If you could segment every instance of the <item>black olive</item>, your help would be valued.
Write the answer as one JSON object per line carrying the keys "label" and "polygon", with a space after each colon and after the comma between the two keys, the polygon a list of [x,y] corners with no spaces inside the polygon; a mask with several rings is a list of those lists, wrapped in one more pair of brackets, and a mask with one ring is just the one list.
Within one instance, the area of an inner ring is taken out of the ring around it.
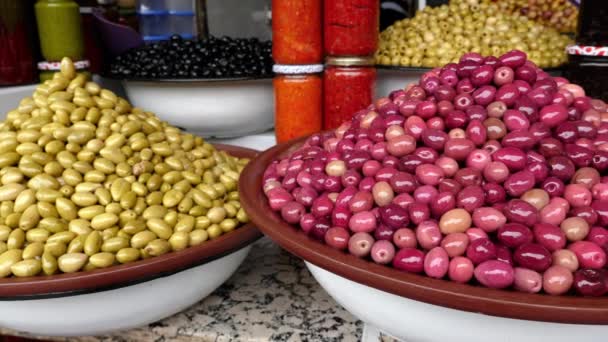
{"label": "black olive", "polygon": [[148,44],[142,47],[130,50],[115,59],[108,69],[110,74],[123,77],[170,78],[202,78],[234,77],[270,75],[272,68],[271,41],[261,41],[255,38],[210,37],[202,40],[185,40],[177,35],[173,35],[169,40]]}

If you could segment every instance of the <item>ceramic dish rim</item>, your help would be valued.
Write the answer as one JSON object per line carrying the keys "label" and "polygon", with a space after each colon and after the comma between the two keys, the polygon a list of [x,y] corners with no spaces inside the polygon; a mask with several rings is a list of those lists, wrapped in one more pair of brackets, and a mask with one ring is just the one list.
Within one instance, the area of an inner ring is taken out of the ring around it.
{"label": "ceramic dish rim", "polygon": [[536,321],[577,324],[608,324],[608,297],[597,297],[553,296],[545,294],[530,294],[521,292],[492,289],[466,284],[460,284],[446,280],[435,279],[421,275],[403,272],[391,267],[380,265],[337,250],[312,239],[300,230],[286,223],[270,208],[261,187],[263,173],[267,165],[273,160],[294,150],[305,141],[306,137],[275,146],[259,154],[245,169],[240,180],[241,203],[251,219],[262,232],[291,253],[324,269],[350,280],[399,296],[449,308],[500,317]]}
{"label": "ceramic dish rim", "polygon": [[[111,290],[136,284],[172,275],[213,261],[244,248],[263,236],[253,223],[249,222],[233,231],[197,246],[187,248],[181,251],[173,252],[160,256],[134,262],[91,271],[47,276],[38,276],[23,278],[8,278],[0,279],[0,301],[14,301],[65,297]],[[253,158],[260,152],[247,148],[222,144],[213,144],[218,149],[239,157]]]}

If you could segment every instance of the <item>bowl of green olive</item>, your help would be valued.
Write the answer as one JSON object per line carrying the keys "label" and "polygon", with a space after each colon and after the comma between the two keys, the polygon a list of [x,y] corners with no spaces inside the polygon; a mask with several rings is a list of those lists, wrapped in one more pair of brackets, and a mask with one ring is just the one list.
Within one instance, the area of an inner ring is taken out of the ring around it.
{"label": "bowl of green olive", "polygon": [[199,137],[187,134],[159,119],[152,113],[133,107],[124,99],[75,73],[72,61],[64,59],[60,70],[52,79],[41,84],[0,122],[0,323],[2,327],[39,335],[54,336],[94,335],[141,326],[169,316],[186,308],[208,295],[230,277],[246,257],[252,243],[261,236],[240,206],[238,188],[238,177],[248,161],[258,153],[254,150],[224,145],[211,145]]}

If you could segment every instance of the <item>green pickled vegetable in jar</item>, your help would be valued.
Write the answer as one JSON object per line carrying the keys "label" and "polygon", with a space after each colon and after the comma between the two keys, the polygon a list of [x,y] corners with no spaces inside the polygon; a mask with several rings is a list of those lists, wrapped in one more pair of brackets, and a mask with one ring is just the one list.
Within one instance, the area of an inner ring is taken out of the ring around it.
{"label": "green pickled vegetable in jar", "polygon": [[47,61],[58,61],[65,57],[69,57],[75,60],[79,60],[83,58],[84,54],[84,44],[81,29],[81,19],[78,5],[75,1],[69,0],[38,0],[35,6],[35,11],[37,22],[42,54]]}

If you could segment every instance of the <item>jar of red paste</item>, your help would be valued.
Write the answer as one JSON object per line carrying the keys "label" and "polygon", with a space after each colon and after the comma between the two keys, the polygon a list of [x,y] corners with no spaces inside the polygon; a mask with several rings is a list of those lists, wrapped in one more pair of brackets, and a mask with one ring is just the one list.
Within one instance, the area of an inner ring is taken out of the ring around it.
{"label": "jar of red paste", "polygon": [[272,0],[272,25],[273,43],[272,52],[274,60],[277,64],[318,64],[322,62],[323,55],[322,46],[322,0]]}
{"label": "jar of red paste", "polygon": [[321,73],[324,65],[318,64],[316,65],[276,65],[272,68],[276,75],[273,81],[275,97],[275,133],[278,144],[284,142],[320,131],[322,126],[322,80]]}
{"label": "jar of red paste", "polygon": [[379,0],[324,0],[324,46],[326,55],[335,56],[368,56],[374,54],[378,46],[379,28]]}
{"label": "jar of red paste", "polygon": [[327,130],[336,128],[344,122],[351,119],[355,112],[366,108],[371,104],[374,97],[376,74],[373,57],[360,58],[350,57],[346,58],[332,57],[326,58],[326,69],[324,73],[324,80],[323,84],[324,92],[324,116],[323,129]]}

